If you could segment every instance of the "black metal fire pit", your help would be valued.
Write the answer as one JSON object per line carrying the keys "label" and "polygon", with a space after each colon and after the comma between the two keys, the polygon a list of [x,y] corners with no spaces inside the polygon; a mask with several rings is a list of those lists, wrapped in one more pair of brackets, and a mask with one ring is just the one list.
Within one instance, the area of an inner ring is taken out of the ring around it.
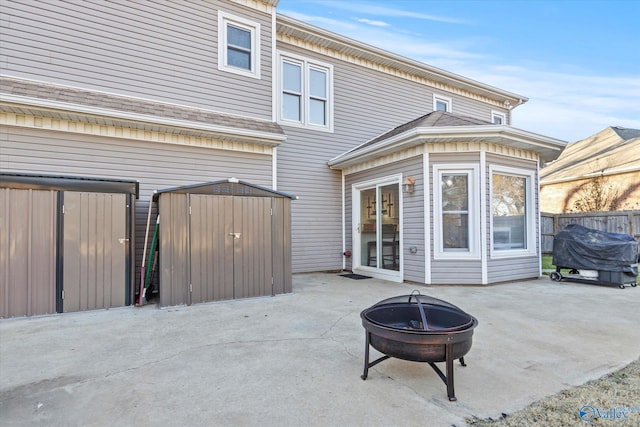
{"label": "black metal fire pit", "polygon": [[[453,361],[458,358],[465,367],[464,357],[471,348],[473,331],[478,324],[477,319],[450,303],[415,292],[411,294],[386,299],[361,312],[362,323],[366,331],[366,341],[364,371],[361,378],[366,381],[368,374],[368,369],[391,357],[405,360],[428,363],[434,370],[446,385],[449,400],[455,402]],[[369,363],[369,345],[385,355]],[[446,377],[435,364],[437,362],[446,362]]]}

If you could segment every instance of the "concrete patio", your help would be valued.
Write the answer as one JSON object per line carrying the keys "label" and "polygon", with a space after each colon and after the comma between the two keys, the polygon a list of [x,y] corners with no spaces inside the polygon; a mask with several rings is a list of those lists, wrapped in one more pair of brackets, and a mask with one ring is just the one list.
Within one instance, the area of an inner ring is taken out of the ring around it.
{"label": "concrete patio", "polygon": [[[521,409],[532,402],[623,367],[640,356],[640,289],[551,282],[548,278],[483,287],[398,284],[375,279],[354,280],[327,273],[294,275],[294,293],[288,295],[159,309],[155,305],[37,317],[0,320],[0,426],[104,426],[318,425],[385,425],[462,426],[466,416],[495,417]],[[414,289],[457,305],[480,320],[465,368],[455,363],[456,402],[448,402],[445,386],[427,364],[390,359],[370,369],[368,380],[362,381],[365,334],[358,314],[365,308],[385,298],[409,293]],[[619,402],[629,407],[640,402]],[[575,407],[576,424],[581,420]]]}

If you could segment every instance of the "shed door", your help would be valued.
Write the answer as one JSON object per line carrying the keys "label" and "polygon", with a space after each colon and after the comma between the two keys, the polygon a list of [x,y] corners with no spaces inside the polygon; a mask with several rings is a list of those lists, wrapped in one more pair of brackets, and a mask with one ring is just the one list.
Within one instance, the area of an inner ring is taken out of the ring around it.
{"label": "shed door", "polygon": [[57,192],[48,190],[34,190],[1,188],[0,193],[0,317],[11,317],[47,314],[55,312],[56,244]]}
{"label": "shed door", "polygon": [[190,251],[191,303],[258,296],[272,295],[272,251],[271,198],[256,197],[192,195],[190,197],[191,214],[190,227]]}
{"label": "shed door", "polygon": [[63,312],[124,306],[126,291],[126,249],[128,245],[126,230],[126,194],[120,194],[77,192],[66,191],[63,195],[63,289],[64,293],[63,304]]}

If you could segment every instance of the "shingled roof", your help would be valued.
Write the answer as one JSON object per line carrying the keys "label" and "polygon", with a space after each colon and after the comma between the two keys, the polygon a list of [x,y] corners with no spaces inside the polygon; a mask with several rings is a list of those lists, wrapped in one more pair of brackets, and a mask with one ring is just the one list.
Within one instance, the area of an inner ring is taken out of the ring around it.
{"label": "shingled roof", "polygon": [[492,124],[491,122],[461,115],[442,111],[434,111],[396,127],[336,157],[328,162],[331,167],[339,169],[367,160],[413,146],[425,143],[484,142],[494,143],[537,152],[543,161],[553,160],[557,157],[566,143],[562,141],[507,126]]}
{"label": "shingled roof", "polygon": [[541,170],[541,183],[545,184],[582,179],[598,174],[609,175],[636,171],[640,171],[640,130],[618,127],[607,127],[601,131],[582,140],[568,144],[558,159]]}
{"label": "shingled roof", "polygon": [[212,111],[143,99],[29,80],[6,77],[0,77],[0,110],[24,114],[25,111],[38,116],[55,117],[69,117],[81,121],[105,123],[105,120],[111,120],[110,124],[136,127],[141,121],[146,130],[150,124],[169,129],[175,133],[188,133],[203,136],[211,136],[239,140],[256,140],[252,142],[278,143],[285,139],[285,135],[281,127],[274,122],[220,113]]}
{"label": "shingled roof", "polygon": [[435,111],[424,115],[416,119],[396,127],[369,141],[361,147],[368,146],[415,128],[424,127],[466,126],[479,125],[491,125],[491,122],[481,120],[469,117],[442,111]]}

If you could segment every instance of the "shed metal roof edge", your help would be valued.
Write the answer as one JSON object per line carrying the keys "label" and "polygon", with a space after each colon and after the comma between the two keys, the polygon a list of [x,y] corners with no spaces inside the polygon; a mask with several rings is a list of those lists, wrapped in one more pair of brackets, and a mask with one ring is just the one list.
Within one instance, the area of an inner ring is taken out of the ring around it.
{"label": "shed metal roof edge", "polygon": [[156,202],[160,194],[175,192],[189,192],[187,190],[200,188],[212,185],[218,185],[226,183],[237,184],[241,184],[262,191],[270,193],[277,196],[288,198],[296,201],[299,197],[291,194],[275,190],[234,178],[229,178],[229,179],[213,181],[168,188],[154,191],[153,200]]}
{"label": "shed metal roof edge", "polygon": [[110,178],[77,176],[37,174],[24,172],[8,171],[0,171],[0,188],[27,189],[97,192],[134,194],[137,200],[139,197],[139,181],[135,180],[114,179]]}

